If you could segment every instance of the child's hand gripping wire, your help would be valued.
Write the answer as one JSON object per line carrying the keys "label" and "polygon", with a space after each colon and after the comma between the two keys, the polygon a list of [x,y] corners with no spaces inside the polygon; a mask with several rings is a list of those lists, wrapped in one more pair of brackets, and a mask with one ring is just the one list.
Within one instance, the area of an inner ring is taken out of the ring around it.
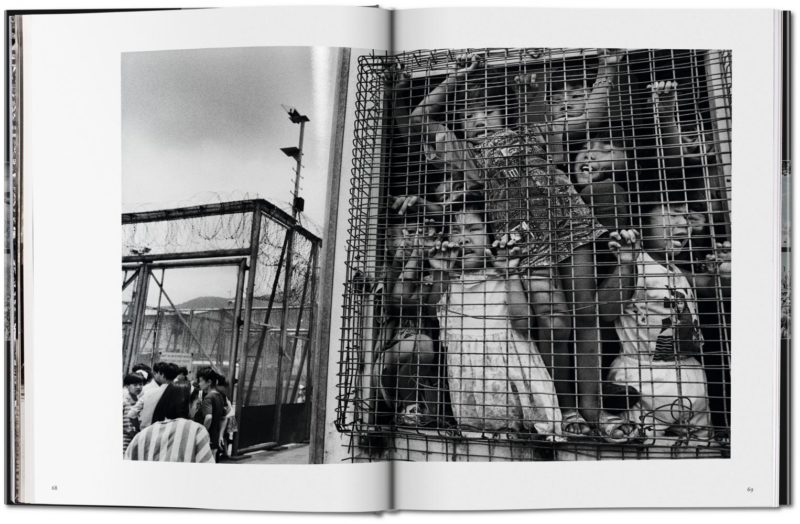
{"label": "child's hand gripping wire", "polygon": [[634,264],[636,261],[641,251],[641,237],[639,233],[633,229],[627,230],[619,230],[610,234],[611,239],[608,243],[608,247],[611,252],[615,254],[620,264]]}
{"label": "child's hand gripping wire", "polygon": [[391,63],[387,64],[384,70],[384,82],[388,88],[396,88],[410,81],[411,77],[407,70],[405,68],[403,64],[397,61],[392,61]]}
{"label": "child's hand gripping wire", "polygon": [[456,59],[457,70],[453,73],[457,78],[467,79],[469,75],[477,70],[484,65],[485,57],[484,53],[469,53],[467,54],[459,55]]}
{"label": "child's hand gripping wire", "polygon": [[675,81],[659,81],[647,85],[651,91],[654,114],[658,125],[661,129],[664,152],[667,168],[679,168],[686,164],[692,165],[700,163],[703,156],[713,154],[714,148],[713,138],[704,135],[699,124],[678,124],[678,88],[679,84]]}
{"label": "child's hand gripping wire", "polygon": [[437,240],[432,245],[428,245],[425,249],[430,266],[435,270],[447,272],[451,271],[454,267],[456,262],[463,251],[462,247],[454,242],[445,240],[443,241]]}
{"label": "child's hand gripping wire", "polygon": [[674,115],[677,105],[677,90],[678,84],[674,81],[658,81],[647,85],[651,91],[652,101],[656,108],[660,117],[665,118],[674,119]]}
{"label": "child's hand gripping wire", "polygon": [[723,299],[729,300],[731,288],[731,241],[718,242],[714,241],[714,254],[706,255],[706,259],[702,269],[706,272],[702,274],[695,274],[694,279],[694,285],[699,295],[712,298],[717,296],[717,289],[721,294]]}
{"label": "child's hand gripping wire", "polygon": [[[463,188],[464,183],[458,187],[452,188],[449,192],[442,191],[442,200],[437,202],[420,195],[403,195],[394,198],[391,205],[391,209],[395,211],[400,215],[408,215],[421,212],[428,216],[434,217],[441,216],[452,204],[463,203],[466,199],[470,191]],[[430,220],[432,223],[432,219],[426,219],[426,222]]]}
{"label": "child's hand gripping wire", "polygon": [[506,234],[499,240],[495,240],[492,244],[491,249],[485,249],[487,259],[491,261],[492,266],[498,269],[507,270],[511,270],[516,269],[519,265],[522,252],[521,248],[516,245],[515,239],[511,238]]}
{"label": "child's hand gripping wire", "polygon": [[514,82],[511,87],[519,97],[535,97],[541,90],[541,84],[546,83],[546,76],[543,76],[540,80],[538,73],[523,73],[514,77]]}
{"label": "child's hand gripping wire", "polygon": [[731,271],[731,241],[726,241],[722,242],[714,241],[714,254],[706,255],[705,269],[706,273],[718,275],[721,277],[730,279]]}

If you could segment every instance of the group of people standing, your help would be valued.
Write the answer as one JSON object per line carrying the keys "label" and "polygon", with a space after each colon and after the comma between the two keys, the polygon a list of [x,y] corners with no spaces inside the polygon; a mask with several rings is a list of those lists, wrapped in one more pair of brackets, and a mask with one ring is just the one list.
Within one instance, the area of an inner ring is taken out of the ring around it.
{"label": "group of people standing", "polygon": [[229,430],[233,430],[235,414],[227,395],[227,380],[210,367],[199,368],[195,373],[195,381],[190,381],[188,369],[169,362],[158,362],[151,368],[145,364],[136,364],[123,379],[123,452],[126,459],[133,460],[214,463],[226,456],[226,436]]}

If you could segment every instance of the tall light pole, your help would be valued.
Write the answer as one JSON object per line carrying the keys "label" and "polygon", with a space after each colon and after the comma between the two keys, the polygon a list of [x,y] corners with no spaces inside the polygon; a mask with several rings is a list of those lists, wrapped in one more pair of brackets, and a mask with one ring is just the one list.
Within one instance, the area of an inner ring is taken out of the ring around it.
{"label": "tall light pole", "polygon": [[[273,426],[273,438],[275,442],[280,442],[280,434],[281,414],[283,399],[283,359],[286,353],[288,335],[287,331],[288,311],[290,296],[293,261],[293,248],[294,230],[298,213],[304,211],[304,201],[299,195],[302,164],[304,128],[309,119],[306,115],[302,115],[294,108],[284,107],[293,123],[300,124],[299,146],[281,148],[282,153],[296,160],[294,188],[293,192],[292,217],[295,221],[286,232],[286,250],[281,320],[280,325],[280,335],[279,352],[276,370],[275,406]],[[289,369],[290,375],[294,367],[294,362],[289,362]]]}
{"label": "tall light pole", "polygon": [[284,108],[287,112],[291,121],[296,124],[300,124],[299,146],[295,147],[287,147],[281,148],[282,153],[296,160],[294,191],[293,192],[292,217],[296,219],[298,213],[304,211],[304,200],[299,196],[300,182],[300,175],[302,167],[303,145],[305,123],[310,121],[306,115],[301,115],[296,108],[288,108],[284,106]]}

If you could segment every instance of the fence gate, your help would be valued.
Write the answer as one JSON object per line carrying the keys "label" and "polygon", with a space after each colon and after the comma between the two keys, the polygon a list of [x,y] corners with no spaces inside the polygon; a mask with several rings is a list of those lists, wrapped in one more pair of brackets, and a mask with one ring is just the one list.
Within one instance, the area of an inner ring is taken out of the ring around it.
{"label": "fence gate", "polygon": [[320,239],[295,222],[290,215],[262,199],[123,215],[122,297],[123,339],[123,373],[138,363],[172,362],[189,368],[191,378],[198,369],[208,365],[225,378],[228,385],[222,388],[236,412],[237,429],[232,438],[233,454],[308,440],[310,424],[311,372],[314,305],[317,257]]}

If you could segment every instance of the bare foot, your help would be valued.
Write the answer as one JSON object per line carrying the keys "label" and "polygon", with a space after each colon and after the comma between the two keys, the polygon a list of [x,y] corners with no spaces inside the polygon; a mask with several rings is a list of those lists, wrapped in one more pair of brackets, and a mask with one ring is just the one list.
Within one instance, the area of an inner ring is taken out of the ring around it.
{"label": "bare foot", "polygon": [[598,429],[601,435],[606,441],[619,444],[628,442],[636,437],[636,425],[630,421],[603,411],[600,416],[598,422]]}
{"label": "bare foot", "polygon": [[565,436],[585,436],[591,434],[591,427],[587,421],[582,416],[577,409],[573,410],[567,410],[562,412],[562,431]]}

